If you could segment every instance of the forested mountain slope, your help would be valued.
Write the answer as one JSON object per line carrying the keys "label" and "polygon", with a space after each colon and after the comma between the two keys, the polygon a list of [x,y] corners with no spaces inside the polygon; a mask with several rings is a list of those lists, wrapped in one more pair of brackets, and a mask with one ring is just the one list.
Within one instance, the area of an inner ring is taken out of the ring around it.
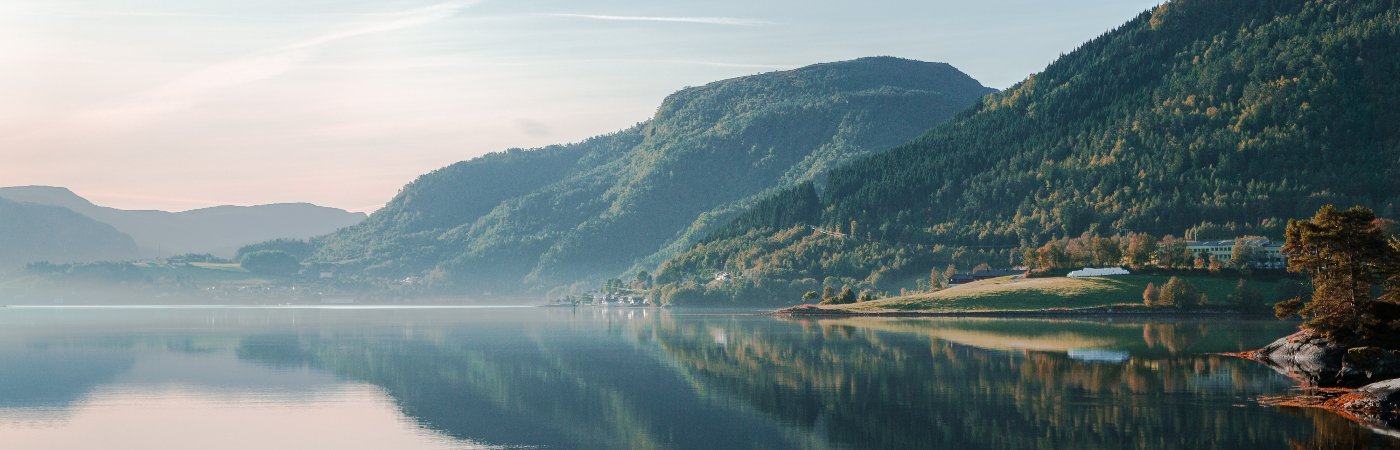
{"label": "forested mountain slope", "polygon": [[[1279,235],[1288,218],[1308,216],[1322,204],[1367,205],[1385,217],[1395,217],[1400,199],[1400,2],[1389,0],[1177,0],[1166,3],[1085,44],[1006,91],[986,97],[974,107],[909,144],[832,170],[818,206],[800,205],[784,213],[785,202],[769,202],[767,213],[754,215],[668,263],[662,272],[673,284],[723,270],[784,278],[846,277],[857,281],[890,268],[902,252],[904,275],[927,274],[931,265],[948,263],[952,253],[911,252],[906,243],[966,248],[963,257],[991,248],[1037,244],[1056,237],[1130,232],[1179,235],[1186,230],[1226,238],[1245,233]],[[803,222],[857,232],[845,241],[794,229]],[[1011,264],[1014,250],[984,254],[995,265]]]}
{"label": "forested mountain slope", "polygon": [[949,65],[882,57],[819,65],[716,82],[674,93],[663,102],[653,119],[626,130],[574,144],[493,154],[459,163],[420,177],[366,222],[323,239],[316,259],[366,269],[372,275],[386,276],[424,275],[431,285],[462,292],[518,292],[610,277],[646,260],[660,261],[670,248],[682,248],[764,192],[811,179],[843,162],[904,143],[993,92]]}

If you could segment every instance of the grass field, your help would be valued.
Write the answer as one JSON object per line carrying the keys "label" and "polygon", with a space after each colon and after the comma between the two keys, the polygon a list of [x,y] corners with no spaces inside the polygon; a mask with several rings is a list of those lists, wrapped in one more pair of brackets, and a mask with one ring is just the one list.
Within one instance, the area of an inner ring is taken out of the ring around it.
{"label": "grass field", "polygon": [[[930,293],[921,293],[861,303],[833,306],[827,308],[866,312],[883,311],[922,311],[937,312],[1004,311],[1083,308],[1132,304],[1142,305],[1142,292],[1149,282],[1161,286],[1167,282],[1170,276],[1140,275],[1075,278],[1059,277],[1041,278],[1005,277],[981,281]],[[1189,275],[1180,277],[1191,283],[1208,296],[1211,304],[1224,305],[1235,288],[1238,278]],[[1251,280],[1246,283],[1261,295],[1265,302],[1271,304],[1279,300],[1279,293],[1284,282],[1280,280]]]}
{"label": "grass field", "polygon": [[265,284],[269,281],[261,276],[250,273],[237,264],[205,263],[175,264],[166,264],[147,261],[133,263],[142,273],[146,277],[154,279],[183,279],[203,284],[239,284],[250,285]]}

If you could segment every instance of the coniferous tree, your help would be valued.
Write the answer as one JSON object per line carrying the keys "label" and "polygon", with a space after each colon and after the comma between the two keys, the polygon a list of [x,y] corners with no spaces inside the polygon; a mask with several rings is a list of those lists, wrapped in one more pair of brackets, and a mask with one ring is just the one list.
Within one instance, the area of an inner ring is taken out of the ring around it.
{"label": "coniferous tree", "polygon": [[1394,303],[1392,292],[1376,298],[1374,290],[1400,274],[1400,248],[1374,225],[1375,217],[1371,210],[1358,206],[1342,212],[1331,205],[1325,205],[1309,220],[1291,220],[1287,227],[1283,251],[1288,257],[1289,271],[1307,274],[1312,280],[1313,290],[1310,301],[1291,301],[1280,304],[1283,313],[1295,312],[1306,319],[1305,328],[1335,339],[1394,339],[1395,330],[1400,330],[1400,304]]}

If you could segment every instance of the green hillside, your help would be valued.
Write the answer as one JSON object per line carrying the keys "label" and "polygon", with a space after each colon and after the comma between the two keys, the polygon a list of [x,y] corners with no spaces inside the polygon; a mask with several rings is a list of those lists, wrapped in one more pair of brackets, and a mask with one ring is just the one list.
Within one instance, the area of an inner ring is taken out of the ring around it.
{"label": "green hillside", "polygon": [[[765,220],[739,222],[662,266],[660,280],[676,286],[728,270],[774,285],[842,277],[893,290],[896,278],[927,274],[930,268],[952,262],[1009,265],[1019,257],[1015,247],[1088,232],[1103,235],[1136,232],[1227,238],[1249,233],[1279,236],[1288,218],[1308,216],[1322,204],[1367,205],[1386,218],[1400,213],[1400,57],[1400,2],[1389,0],[1177,0],[1166,3],[1085,44],[1004,92],[994,94],[913,142],[831,171],[817,207],[798,202],[769,201]],[[850,240],[807,231],[804,223],[849,232]]]}
{"label": "green hillside", "polygon": [[904,143],[966,108],[991,91],[947,64],[884,57],[825,64],[722,81],[683,90],[668,97],[649,121],[623,131],[574,144],[498,153],[459,163],[420,177],[367,221],[322,239],[313,260],[364,269],[371,275],[390,277],[419,276],[437,288],[465,292],[513,293],[606,278],[636,267],[659,263],[772,190],[813,179],[844,162]]}

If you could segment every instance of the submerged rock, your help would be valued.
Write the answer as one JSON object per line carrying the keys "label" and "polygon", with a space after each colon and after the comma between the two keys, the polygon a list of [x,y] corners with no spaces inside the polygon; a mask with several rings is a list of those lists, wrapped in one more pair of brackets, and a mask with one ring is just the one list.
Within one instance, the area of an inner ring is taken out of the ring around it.
{"label": "submerged rock", "polygon": [[1272,406],[1304,408],[1318,408],[1334,413],[1343,418],[1354,421],[1375,432],[1394,438],[1400,438],[1400,379],[1392,379],[1369,384],[1359,388],[1320,388],[1304,389],[1288,395],[1260,398],[1261,403]]}
{"label": "submerged rock", "polygon": [[1318,406],[1338,413],[1345,417],[1363,424],[1375,431],[1394,437],[1400,437],[1400,399],[1400,378],[1372,383],[1324,402]]}
{"label": "submerged rock", "polygon": [[1326,409],[1361,424],[1375,432],[1400,439],[1400,351],[1371,346],[1333,342],[1304,330],[1276,341],[1258,350],[1237,355],[1261,362],[1315,389],[1306,389],[1300,394],[1261,399],[1262,403],[1279,406],[1305,407]]}
{"label": "submerged rock", "polygon": [[1393,414],[1400,404],[1400,379],[1391,379],[1366,385],[1347,395],[1340,397],[1339,407],[1351,411]]}
{"label": "submerged rock", "polygon": [[1303,330],[1294,334],[1278,340],[1247,355],[1252,359],[1260,361],[1289,376],[1299,380],[1306,385],[1322,387],[1355,387],[1393,378],[1400,378],[1400,351],[1364,346],[1357,347],[1331,341]]}

